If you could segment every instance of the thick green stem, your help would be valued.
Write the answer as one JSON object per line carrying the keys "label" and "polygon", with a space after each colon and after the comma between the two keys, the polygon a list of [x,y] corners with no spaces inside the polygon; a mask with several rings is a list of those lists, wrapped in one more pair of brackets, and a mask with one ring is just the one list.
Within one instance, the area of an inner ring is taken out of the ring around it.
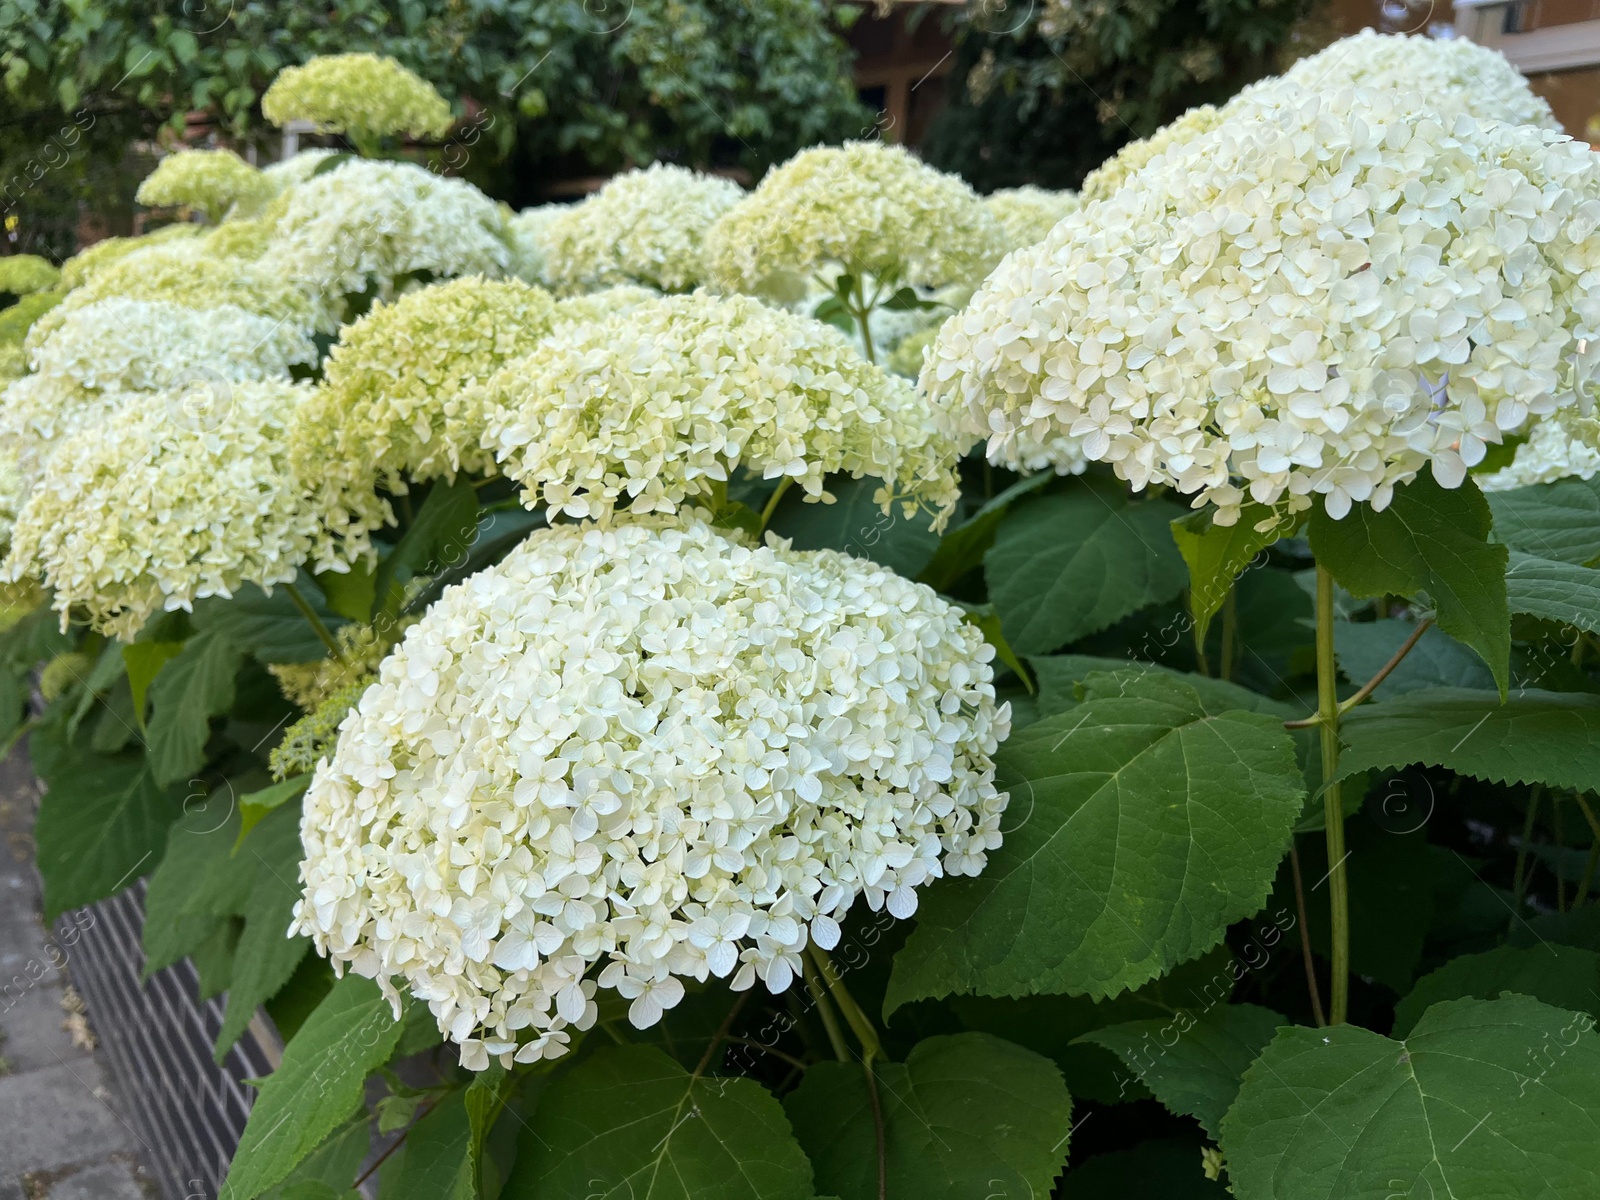
{"label": "thick green stem", "polygon": [[1328,1023],[1338,1026],[1347,1020],[1349,984],[1349,912],[1344,820],[1338,772],[1340,708],[1337,693],[1337,667],[1334,644],[1335,618],[1333,576],[1319,564],[1316,576],[1316,648],[1319,707],[1318,711],[1327,856],[1330,867],[1328,877],[1332,940],[1332,972]]}
{"label": "thick green stem", "polygon": [[343,661],[343,654],[335,638],[312,607],[305,599],[293,583],[285,583],[284,587],[292,602],[336,660]]}
{"label": "thick green stem", "polygon": [[871,335],[869,319],[872,305],[866,299],[864,281],[859,271],[855,275],[855,286],[854,291],[856,302],[852,307],[852,314],[855,318],[859,327],[866,359],[876,365],[877,361],[875,347]]}
{"label": "thick green stem", "polygon": [[774,491],[765,504],[759,518],[759,531],[765,531],[782,497],[791,485],[793,481],[791,476],[783,476],[779,481]]}

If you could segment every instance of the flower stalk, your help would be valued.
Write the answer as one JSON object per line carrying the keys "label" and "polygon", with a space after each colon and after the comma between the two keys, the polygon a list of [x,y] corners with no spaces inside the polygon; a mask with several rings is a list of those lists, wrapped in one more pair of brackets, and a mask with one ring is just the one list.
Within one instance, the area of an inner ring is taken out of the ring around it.
{"label": "flower stalk", "polygon": [[1340,703],[1337,694],[1337,668],[1334,638],[1335,622],[1334,579],[1320,563],[1316,570],[1316,656],[1319,705],[1317,716],[1321,750],[1322,788],[1325,813],[1325,831],[1329,869],[1328,877],[1332,938],[1332,973],[1328,1019],[1333,1026],[1346,1022],[1348,1010],[1349,972],[1349,914],[1344,821],[1341,788],[1338,777]]}

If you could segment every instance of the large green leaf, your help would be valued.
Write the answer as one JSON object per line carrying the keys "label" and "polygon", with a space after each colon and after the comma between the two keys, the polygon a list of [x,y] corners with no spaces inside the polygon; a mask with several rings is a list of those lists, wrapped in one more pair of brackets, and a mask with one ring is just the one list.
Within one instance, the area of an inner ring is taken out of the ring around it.
{"label": "large green leaf", "polygon": [[1492,494],[1487,498],[1492,511],[1495,538],[1518,551],[1577,565],[1590,565],[1600,561],[1600,477],[1588,480],[1569,479]]}
{"label": "large green leaf", "polygon": [[121,649],[131,690],[135,718],[141,730],[145,728],[145,709],[148,690],[164,666],[184,649],[184,642],[152,640],[123,645]]}
{"label": "large green leaf", "polygon": [[1036,497],[1016,506],[1001,525],[984,562],[991,601],[1001,616],[1008,640],[1020,656],[1040,655],[1109,626],[1141,608],[1177,596],[1187,581],[1187,569],[1172,539],[1169,523],[1183,511],[1165,500],[1133,501],[1122,493],[1087,484],[1072,491]]}
{"label": "large green leaf", "polygon": [[155,868],[164,847],[168,828],[181,812],[181,800],[173,791],[156,784],[143,753],[125,752],[110,757],[59,746],[50,754],[41,753],[47,734],[36,736],[35,763],[46,785],[35,826],[36,860],[43,881],[45,919],[52,922],[61,912],[108,897]]}
{"label": "large green leaf", "polygon": [[[1407,654],[1373,694],[1377,700],[1386,700],[1406,692],[1429,687],[1493,688],[1494,678],[1479,656],[1435,626],[1430,626]],[[1416,629],[1412,622],[1395,618],[1357,623],[1345,621],[1336,622],[1335,637],[1339,666],[1354,684],[1364,684],[1381,670]]]}
{"label": "large green leaf", "polygon": [[234,856],[237,869],[252,873],[252,883],[244,907],[245,926],[238,945],[225,1014],[214,1048],[219,1060],[244,1031],[258,1006],[277,992],[288,981],[311,944],[308,938],[286,936],[299,895],[298,868],[301,857],[298,806],[288,806],[271,811],[243,842]]}
{"label": "large green leaf", "polygon": [[1108,996],[1139,986],[1219,943],[1228,925],[1261,908],[1305,795],[1293,740],[1275,717],[1213,707],[1183,681],[1135,671],[1089,676],[1079,706],[1030,726],[1003,745],[998,760],[1000,779],[1011,794],[1002,843],[978,877],[944,880],[927,891],[915,930],[895,960],[886,1007],[958,991],[1002,996],[1047,992]]}
{"label": "large green leaf", "polygon": [[[967,1033],[925,1039],[912,1049],[905,1063],[876,1063],[874,1076],[884,1125],[886,1194],[926,1200],[960,1200],[988,1196],[1048,1197],[1066,1158],[1073,1102],[1053,1062],[989,1034]],[[801,1085],[784,1101],[797,1135],[815,1165],[818,1189],[848,1200],[878,1200],[877,1144],[871,1097],[861,1065],[826,1062],[810,1067]]]}
{"label": "large green leaf", "polygon": [[940,591],[947,591],[968,572],[980,566],[1003,519],[1015,503],[1052,482],[1054,476],[1046,472],[1024,478],[986,502],[970,517],[946,531],[933,554],[916,578]]}
{"label": "large green leaf", "polygon": [[1413,691],[1390,701],[1358,707],[1342,718],[1341,736],[1347,748],[1340,760],[1341,777],[1367,770],[1390,770],[1420,763],[1499,783],[1542,783],[1552,787],[1590,790],[1600,786],[1600,695],[1529,690],[1517,693],[1502,705],[1494,692],[1442,688]]}
{"label": "large green leaf", "polygon": [[475,492],[469,479],[463,476],[451,483],[440,481],[433,484],[410,526],[392,551],[379,565],[374,582],[374,612],[392,617],[399,613],[407,584],[416,576],[432,574],[464,562],[479,536],[479,512]]}
{"label": "large green leaf", "polygon": [[375,983],[352,973],[339,982],[284,1049],[282,1062],[261,1087],[218,1200],[252,1200],[282,1180],[360,1106],[366,1077],[389,1059],[402,1029]]}
{"label": "large green leaf", "polygon": [[1380,513],[1365,504],[1356,505],[1342,520],[1334,521],[1319,507],[1313,510],[1308,533],[1315,558],[1349,591],[1360,598],[1396,594],[1413,597],[1425,593],[1435,604],[1439,627],[1473,649],[1485,660],[1503,694],[1509,685],[1510,623],[1505,580],[1507,548],[1487,541],[1491,523],[1489,506],[1470,478],[1454,491],[1442,488],[1427,474],[1396,490],[1389,506]]}
{"label": "large green leaf", "polygon": [[[253,584],[245,584],[230,598],[214,597],[196,604],[192,621],[200,631],[214,631],[263,663],[284,664],[315,661],[326,656],[328,650],[283,586],[276,587],[269,597]],[[294,586],[328,628],[335,629],[346,622],[327,608],[321,591],[310,574],[302,571]]]}
{"label": "large green leaf", "polygon": [[[1213,521],[1214,508],[1208,506],[1173,520],[1171,526],[1172,536],[1189,570],[1189,608],[1195,621],[1197,638],[1203,643],[1211,620],[1224,604],[1235,580],[1263,550],[1277,541],[1295,523],[1294,519],[1260,504],[1248,503],[1232,526],[1218,526]],[[1273,522],[1264,533],[1255,527],[1268,521]]]}
{"label": "large green leaf", "polygon": [[1055,715],[1077,706],[1077,686],[1093,674],[1115,671],[1132,671],[1145,673],[1157,680],[1175,681],[1194,690],[1212,711],[1241,710],[1275,715],[1287,718],[1300,715],[1295,706],[1274,700],[1232,682],[1175,670],[1158,664],[1088,655],[1063,654],[1033,658],[1030,662],[1039,684],[1039,708],[1041,717]]}
{"label": "large green leaf", "polygon": [[1512,612],[1557,622],[1591,632],[1600,631],[1600,570],[1527,554],[1512,550],[1506,576],[1508,602]]}
{"label": "large green leaf", "polygon": [[546,1197],[593,1197],[602,1200],[812,1200],[811,1167],[793,1135],[781,1105],[762,1086],[751,1079],[695,1076],[654,1046],[604,1047],[549,1087],[522,1138],[516,1164],[502,1194],[503,1200],[542,1200]]}
{"label": "large green leaf", "polygon": [[1429,1007],[1441,1001],[1470,997],[1489,1000],[1506,993],[1530,996],[1554,1007],[1600,1015],[1600,954],[1587,950],[1547,943],[1533,947],[1500,946],[1487,952],[1460,956],[1417,981],[1415,988],[1396,1008],[1393,1036],[1403,1037],[1411,1030]]}
{"label": "large green leaf", "polygon": [[233,704],[235,692],[234,680],[245,657],[244,648],[224,634],[210,630],[193,636],[160,672],[149,689],[153,708],[148,727],[147,746],[151,772],[157,781],[164,784],[190,778],[205,766],[205,747],[210,735],[210,719],[227,711]]}
{"label": "large green leaf", "polygon": [[1394,1040],[1351,1025],[1283,1030],[1246,1074],[1237,1100],[1223,1121],[1221,1142],[1237,1200],[1370,1200],[1515,1197],[1519,1200],[1563,1200],[1600,1195],[1600,1039],[1592,1032],[1593,1020],[1522,996],[1491,1001],[1457,1000],[1432,1006],[1405,1040]]}
{"label": "large green leaf", "polygon": [[402,1151],[384,1167],[382,1200],[442,1200],[453,1195],[470,1166],[473,1131],[462,1093],[456,1092],[447,1097],[418,1120],[408,1133]]}
{"label": "large green leaf", "polygon": [[906,518],[897,505],[885,514],[872,497],[883,485],[879,479],[829,476],[825,486],[836,498],[834,503],[807,502],[798,488],[791,488],[775,511],[769,527],[792,542],[796,550],[833,549],[874,561],[908,578],[915,578],[932,556],[941,539],[931,528],[933,517],[924,511]]}
{"label": "large green leaf", "polygon": [[226,860],[238,833],[239,817],[230,790],[223,789],[198,802],[190,802],[168,832],[165,853],[148,883],[145,898],[145,919],[142,933],[146,976],[179,960],[212,933],[223,915],[191,905],[215,865]]}
{"label": "large green leaf", "polygon": [[1250,1004],[1220,1004],[1203,1011],[1180,1010],[1163,1018],[1143,1020],[1102,1028],[1083,1037],[1114,1052],[1168,1109],[1178,1114],[1195,1117],[1212,1137],[1218,1136],[1221,1120],[1237,1095],[1243,1074],[1287,1020],[1273,1011]]}

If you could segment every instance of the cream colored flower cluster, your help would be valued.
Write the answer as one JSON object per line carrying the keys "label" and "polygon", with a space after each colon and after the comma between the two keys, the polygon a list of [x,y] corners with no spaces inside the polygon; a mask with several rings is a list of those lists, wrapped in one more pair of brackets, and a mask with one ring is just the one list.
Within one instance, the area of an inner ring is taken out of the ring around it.
{"label": "cream colored flower cluster", "polygon": [[281,70],[260,101],[264,117],[280,128],[295,120],[311,121],[322,132],[347,133],[360,146],[388,136],[440,137],[448,131],[453,121],[450,106],[432,85],[391,58],[362,53],[314,57],[303,65]]}
{"label": "cream colored flower cluster", "polygon": [[1176,119],[1147,138],[1136,140],[1122,147],[1116,154],[1087,175],[1080,189],[1080,203],[1108,198],[1146,164],[1173,146],[1184,144],[1209,132],[1221,123],[1225,115],[1223,110],[1211,105],[1202,105],[1188,110]]}
{"label": "cream colored flower cluster", "polygon": [[270,199],[274,191],[272,182],[231,150],[181,150],[163,157],[153,172],[142,181],[136,193],[136,201],[151,206],[183,205],[199,209],[211,222],[219,221],[233,206],[249,207]]}
{"label": "cream colored flower cluster", "polygon": [[783,281],[808,280],[833,265],[895,283],[934,287],[978,281],[994,266],[1006,249],[1004,233],[983,202],[960,178],[930,168],[904,148],[877,142],[856,142],[806,150],[770,172],[752,194],[744,198],[713,226],[706,239],[713,274],[724,287],[751,292],[767,292]]}
{"label": "cream colored flower cluster", "polygon": [[646,169],[617,175],[589,199],[561,211],[539,234],[546,253],[545,271],[553,287],[566,292],[585,291],[604,285],[637,283],[668,292],[685,290],[709,281],[703,242],[708,228],[743,198],[743,190],[734,182],[677,166],[657,163]]}
{"label": "cream colored flower cluster", "polygon": [[1077,194],[1069,191],[1052,191],[1029,185],[1015,188],[998,190],[985,197],[984,204],[1002,229],[1007,250],[1017,249],[1041,241],[1061,219],[1078,208],[1081,202]]}
{"label": "cream colored flower cluster", "polygon": [[22,296],[54,288],[60,280],[61,272],[44,258],[29,254],[0,255],[0,291]]}
{"label": "cream colored flower cluster", "polygon": [[280,209],[263,265],[280,273],[310,295],[320,296],[336,310],[342,297],[370,289],[386,299],[420,276],[438,279],[470,274],[504,275],[512,262],[502,215],[496,204],[468,182],[441,177],[411,163],[352,160],[296,186],[277,201]]}
{"label": "cream colored flower cluster", "polygon": [[506,222],[507,233],[512,249],[512,273],[526,282],[548,287],[552,284],[548,272],[549,234],[550,226],[568,210],[565,206],[556,204],[543,204],[521,210]]}
{"label": "cream colored flower cluster", "polygon": [[70,289],[78,288],[103,269],[132,253],[163,243],[197,238],[208,232],[202,227],[188,222],[176,222],[139,236],[105,238],[86,247],[63,264],[61,282],[63,287]]}
{"label": "cream colored flower cluster", "polygon": [[976,874],[998,844],[1006,795],[994,789],[992,755],[1009,731],[1009,706],[995,704],[990,648],[957,607],[877,566],[839,554],[743,546],[703,526],[645,518],[606,528],[564,525],[535,533],[505,561],[449,589],[384,663],[308,788],[301,830],[305,853],[296,926],[335,962],[376,980],[398,1007],[394,976],[429,1008],[469,1069],[554,1057],[595,1020],[598,987],[629,999],[632,1024],[648,1028],[684,996],[683,979],[731,978],[732,988],[787,989],[809,941],[828,949],[857,897],[902,919],[917,909],[917,889],[940,875]]}
{"label": "cream colored flower cluster", "polygon": [[130,397],[102,424],[84,430],[62,447],[18,516],[3,574],[11,581],[37,577],[53,590],[53,604],[65,625],[72,610],[85,610],[93,628],[130,641],[152,614],[164,610],[189,609],[198,598],[229,595],[247,581],[267,588],[294,578],[302,563],[319,570],[343,570],[366,547],[359,537],[344,539],[314,510],[288,461],[287,429],[294,410],[307,393],[302,386],[276,381],[239,383],[211,399],[211,408],[186,408],[186,397],[163,392]]}
{"label": "cream colored flower cluster", "polygon": [[1532,425],[1526,442],[1517,447],[1511,463],[1497,471],[1475,477],[1483,491],[1502,491],[1575,477],[1586,480],[1600,472],[1600,420],[1593,412],[1586,414],[1574,408],[1562,410]]}
{"label": "cream colored flower cluster", "polygon": [[640,285],[628,285],[624,284],[600,289],[596,291],[557,300],[552,317],[552,326],[573,323],[591,323],[617,316],[659,299],[660,293]]}
{"label": "cream colored flower cluster", "polygon": [[1421,35],[1385,34],[1366,29],[1296,63],[1282,78],[1291,83],[1313,89],[1335,89],[1347,86],[1389,88],[1421,94],[1437,109],[1462,110],[1479,119],[1540,126],[1560,133],[1561,127],[1546,101],[1533,92],[1527,80],[1499,51],[1463,38],[1433,38]]}
{"label": "cream colored flower cluster", "polygon": [[1016,462],[1031,447],[1072,439],[1090,460],[1108,462],[1136,488],[1163,482],[1216,507],[1219,522],[1233,521],[1245,499],[1302,511],[1318,493],[1336,518],[1357,502],[1384,508],[1394,488],[1430,464],[1439,482],[1452,488],[1503,434],[1593,391],[1590,361],[1600,349],[1600,292],[1589,283],[1600,262],[1600,161],[1587,147],[1538,128],[1438,117],[1419,96],[1376,88],[1314,93],[1279,83],[1253,116],[1231,117],[1208,134],[1168,149],[1112,196],[1066,218],[1043,244],[1014,253],[941,333],[921,378],[931,395],[964,407],[997,461]]}
{"label": "cream colored flower cluster", "polygon": [[484,413],[470,393],[505,364],[532,351],[551,325],[555,304],[547,292],[516,280],[496,281],[474,276],[410,292],[344,328],[325,365],[325,380],[297,413],[291,441],[295,464],[305,478],[315,480],[324,503],[346,505],[357,522],[375,528],[386,515],[373,490],[380,484],[391,492],[405,492],[408,483],[455,476],[458,471],[493,473],[493,459],[482,447]]}
{"label": "cream colored flower cluster", "polygon": [[672,512],[687,501],[707,495],[737,467],[798,482],[809,497],[827,499],[823,476],[837,471],[884,481],[877,497],[885,511],[898,500],[908,516],[925,506],[942,522],[959,495],[955,467],[962,447],[949,420],[928,406],[906,382],[862,360],[835,330],[817,321],[766,307],[753,299],[696,294],[658,299],[594,323],[561,325],[530,355],[504,369],[485,387],[486,445],[498,458],[503,472],[527,488],[524,503],[577,517],[605,518],[624,503],[635,512]]}

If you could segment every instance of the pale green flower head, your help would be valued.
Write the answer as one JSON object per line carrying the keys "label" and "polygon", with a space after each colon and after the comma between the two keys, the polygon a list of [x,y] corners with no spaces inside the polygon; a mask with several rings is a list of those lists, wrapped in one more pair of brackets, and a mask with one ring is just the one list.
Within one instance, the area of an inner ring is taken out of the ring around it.
{"label": "pale green flower head", "polygon": [[7,292],[17,296],[24,296],[54,288],[60,280],[61,272],[47,260],[35,255],[22,254],[0,256],[0,292]]}
{"label": "pale green flower head", "polygon": [[1075,193],[1068,191],[1052,191],[1030,186],[998,190],[985,198],[984,203],[1003,231],[1007,250],[1017,249],[1041,241],[1060,220],[1079,206],[1080,200]]}
{"label": "pale green flower head", "polygon": [[814,277],[835,266],[897,284],[935,287],[980,281],[1007,249],[1003,232],[980,198],[958,177],[933,169],[902,147],[876,142],[851,142],[843,146],[810,148],[772,170],[756,189],[716,222],[706,237],[712,272],[722,287],[758,293]]}
{"label": "pale green flower head", "polygon": [[365,53],[313,57],[309,62],[282,70],[262,98],[262,115],[280,128],[295,120],[311,121],[322,132],[347,134],[358,147],[368,147],[389,136],[440,137],[448,131],[453,119],[448,102],[426,81],[391,58]]}
{"label": "pale green flower head", "polygon": [[625,505],[634,513],[671,512],[711,492],[738,467],[768,479],[789,478],[812,500],[828,501],[824,477],[833,472],[883,481],[876,498],[885,511],[898,502],[908,516],[926,507],[940,523],[955,505],[959,488],[954,468],[966,444],[945,414],[930,407],[906,380],[867,363],[833,327],[738,296],[721,298],[703,292],[657,299],[594,322],[562,324],[529,354],[497,374],[485,388],[485,447],[493,450],[503,473],[525,486],[524,503],[576,517],[606,518]]}
{"label": "pale green flower head", "polygon": [[547,262],[549,249],[548,232],[553,222],[569,210],[566,206],[555,204],[543,204],[524,209],[510,217],[506,223],[507,233],[513,252],[511,272],[526,282],[549,287],[551,282],[547,272]]}
{"label": "pale green flower head", "polygon": [[81,250],[62,265],[61,285],[68,289],[74,289],[82,285],[94,274],[127,255],[139,250],[162,243],[200,237],[206,232],[204,228],[188,222],[178,222],[163,226],[149,233],[132,237],[112,237],[103,239]]}
{"label": "pale green flower head", "polygon": [[217,222],[233,208],[251,209],[271,198],[274,186],[260,172],[229,149],[213,150],[181,150],[164,157],[152,173],[142,181],[136,195],[137,202],[149,206],[186,206],[199,210],[209,222]]}
{"label": "pale green flower head", "polygon": [[553,288],[566,292],[584,291],[607,285],[635,283],[665,292],[682,291],[709,281],[703,242],[708,228],[743,197],[743,190],[732,181],[659,162],[647,169],[622,173],[580,204],[560,209],[538,235],[545,252],[544,270]]}

